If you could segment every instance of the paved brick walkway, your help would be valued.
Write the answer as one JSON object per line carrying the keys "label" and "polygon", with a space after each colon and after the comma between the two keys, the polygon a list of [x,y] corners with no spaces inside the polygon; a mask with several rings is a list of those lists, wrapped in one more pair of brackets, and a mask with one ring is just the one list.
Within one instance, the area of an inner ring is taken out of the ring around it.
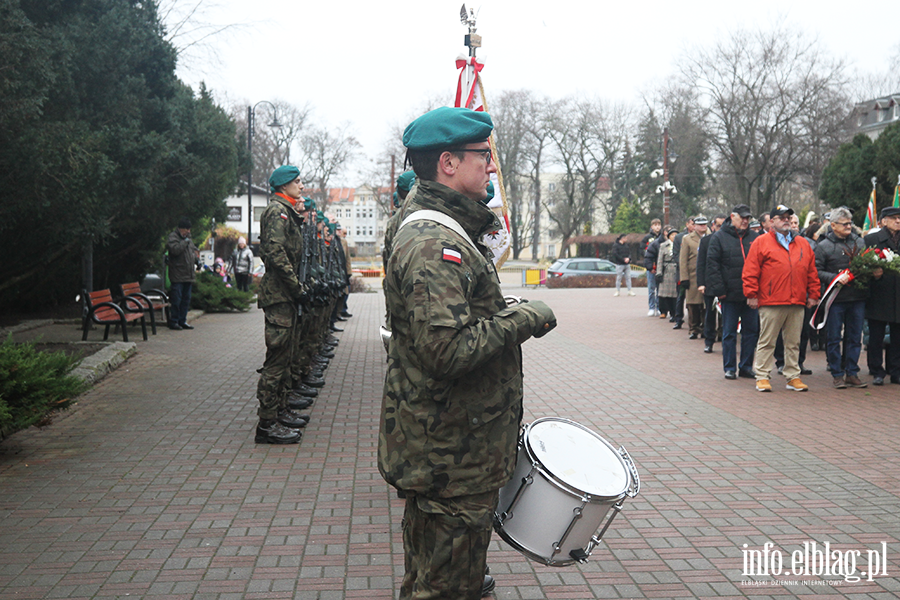
{"label": "paved brick walkway", "polygon": [[[44,430],[24,430],[0,445],[0,598],[207,598],[394,599],[403,564],[399,525],[403,507],[380,478],[374,461],[384,355],[376,330],[384,307],[380,293],[353,295],[350,320],[300,446],[254,445],[256,371],[263,357],[262,313],[201,316],[192,332],[163,331],[138,345],[139,354],[81,398],[77,407]],[[900,590],[900,440],[900,386],[833,391],[821,353],[810,353],[810,393],[788,392],[778,376],[773,394],[758,394],[749,380],[724,381],[720,353],[702,354],[702,344],[661,320],[646,317],[645,296],[613,298],[610,290],[510,290],[548,301],[561,323],[554,333],[525,345],[526,419],[559,415],[589,426],[615,444],[625,445],[639,466],[643,489],[625,508],[587,564],[563,568],[543,567],[527,560],[494,536],[489,559],[500,599],[573,598],[755,598],[811,597],[896,598]],[[805,542],[828,543],[845,558],[861,552],[856,571],[867,570],[868,551],[887,551],[886,574],[854,583],[839,576],[743,576],[744,548],[761,551],[767,541],[782,555],[785,569]]]}

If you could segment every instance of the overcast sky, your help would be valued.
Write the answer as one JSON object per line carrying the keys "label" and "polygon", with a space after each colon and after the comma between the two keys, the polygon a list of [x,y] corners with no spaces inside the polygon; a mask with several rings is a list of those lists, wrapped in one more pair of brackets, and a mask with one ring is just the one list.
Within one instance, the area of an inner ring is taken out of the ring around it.
{"label": "overcast sky", "polygon": [[[314,120],[332,127],[348,122],[369,156],[376,156],[395,125],[405,125],[431,98],[444,97],[449,105],[458,79],[454,58],[466,52],[462,39],[468,29],[459,22],[460,0],[425,0],[384,2],[335,0],[315,3],[293,0],[204,0],[197,20],[236,27],[214,38],[209,48],[187,53],[179,68],[179,76],[194,88],[203,80],[223,104],[281,100],[297,105],[311,104]],[[582,93],[612,100],[636,100],[659,81],[675,75],[674,58],[692,47],[708,45],[739,28],[771,27],[780,22],[816,37],[835,57],[847,59],[852,72],[883,72],[899,44],[900,3],[830,3],[819,0],[757,0],[742,3],[700,0],[625,2],[591,2],[587,0],[486,0],[466,5],[476,10],[478,32],[484,39],[478,54],[485,62],[483,77],[488,104],[501,90],[528,88],[555,98]],[[180,10],[199,0],[171,0]],[[346,185],[357,185],[348,174]]]}

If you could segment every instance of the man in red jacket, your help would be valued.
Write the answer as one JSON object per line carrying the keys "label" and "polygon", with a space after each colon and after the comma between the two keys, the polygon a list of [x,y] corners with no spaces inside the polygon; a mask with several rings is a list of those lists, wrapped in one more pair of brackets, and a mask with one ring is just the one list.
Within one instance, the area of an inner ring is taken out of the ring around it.
{"label": "man in red jacket", "polygon": [[752,244],[746,258],[742,274],[743,290],[750,308],[759,309],[760,329],[754,365],[757,391],[771,392],[770,374],[774,360],[774,351],[779,332],[782,332],[785,351],[784,375],[787,379],[787,390],[807,391],[808,387],[800,381],[799,346],[805,308],[817,305],[820,294],[820,284],[815,263],[815,255],[806,239],[791,230],[790,218],[795,212],[787,206],[779,205],[771,211],[772,227],[769,232],[759,236]]}

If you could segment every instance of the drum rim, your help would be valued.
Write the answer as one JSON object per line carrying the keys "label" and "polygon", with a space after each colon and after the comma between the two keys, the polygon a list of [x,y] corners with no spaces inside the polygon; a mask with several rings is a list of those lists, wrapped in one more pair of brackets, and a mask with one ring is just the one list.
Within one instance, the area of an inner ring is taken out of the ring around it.
{"label": "drum rim", "polygon": [[[542,473],[549,482],[566,492],[591,499],[588,501],[616,502],[626,497],[633,480],[631,472],[624,459],[614,446],[600,435],[584,425],[563,417],[542,417],[536,419],[526,426],[522,434],[522,445],[533,467]],[[604,444],[616,457],[626,476],[625,484],[621,492],[609,496],[593,494],[567,483],[551,472],[533,452],[528,441],[528,434],[535,425],[545,422],[559,422],[572,425],[586,432]]]}

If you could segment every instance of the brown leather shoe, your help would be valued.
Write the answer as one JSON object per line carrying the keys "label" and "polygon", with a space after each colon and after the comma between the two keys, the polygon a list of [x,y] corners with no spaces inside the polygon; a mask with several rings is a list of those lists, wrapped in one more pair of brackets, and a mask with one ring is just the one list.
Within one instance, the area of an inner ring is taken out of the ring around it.
{"label": "brown leather shoe", "polygon": [[853,375],[845,376],[844,380],[847,386],[853,388],[867,388],[867,383],[860,380],[857,376]]}
{"label": "brown leather shoe", "polygon": [[839,376],[840,377],[834,377],[833,380],[833,387],[836,389],[845,389],[847,386],[845,382],[843,377]]}

